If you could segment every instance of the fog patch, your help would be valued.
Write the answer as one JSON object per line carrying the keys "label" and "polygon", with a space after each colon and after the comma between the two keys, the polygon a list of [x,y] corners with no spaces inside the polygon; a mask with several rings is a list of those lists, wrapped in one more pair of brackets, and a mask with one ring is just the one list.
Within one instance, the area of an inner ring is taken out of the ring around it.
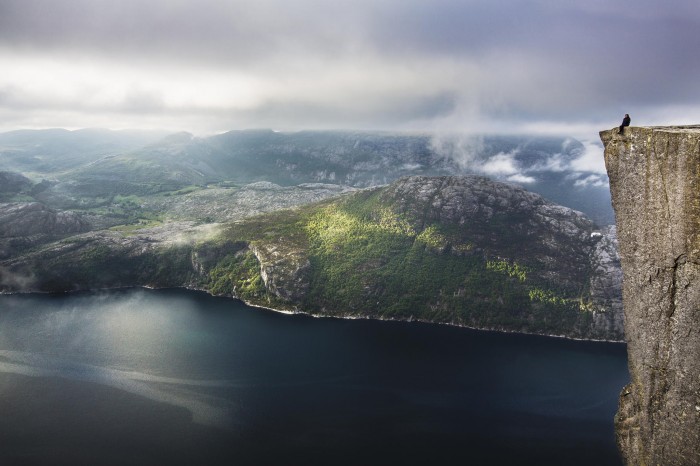
{"label": "fog patch", "polygon": [[535,183],[537,181],[536,178],[522,174],[518,173],[510,176],[506,178],[508,180],[507,181],[516,183],[527,184]]}
{"label": "fog patch", "polygon": [[529,171],[552,172],[556,172],[561,173],[570,170],[570,162],[567,158],[563,153],[555,153],[548,157],[545,161],[537,163],[530,167]]}
{"label": "fog patch", "polygon": [[609,187],[609,182],[607,178],[596,174],[592,174],[584,178],[580,178],[575,181],[574,184],[575,187]]}
{"label": "fog patch", "polygon": [[514,175],[520,172],[521,170],[516,159],[519,149],[515,149],[507,153],[499,153],[489,158],[478,167],[478,170],[483,173],[489,175]]}
{"label": "fog patch", "polygon": [[450,159],[456,163],[461,170],[474,169],[479,162],[479,158],[485,148],[484,140],[483,136],[475,135],[434,135],[430,141],[429,149],[438,156],[445,159]]}
{"label": "fog patch", "polygon": [[574,152],[575,157],[570,164],[570,169],[574,171],[600,174],[607,175],[603,154],[604,150],[601,144],[593,141],[580,141],[583,146],[583,149],[579,149]]}
{"label": "fog patch", "polygon": [[34,274],[29,274],[15,273],[10,271],[4,267],[0,267],[0,288],[15,291],[24,291],[32,289],[36,281]]}

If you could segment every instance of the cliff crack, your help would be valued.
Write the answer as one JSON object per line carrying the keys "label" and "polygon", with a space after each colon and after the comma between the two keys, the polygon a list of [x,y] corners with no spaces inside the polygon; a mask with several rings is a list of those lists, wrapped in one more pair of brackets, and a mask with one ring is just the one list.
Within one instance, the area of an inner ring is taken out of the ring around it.
{"label": "cliff crack", "polygon": [[667,312],[667,318],[672,318],[676,311],[676,297],[678,289],[678,267],[686,262],[686,254],[681,254],[674,260],[674,264],[671,269],[672,275],[671,273],[670,293],[670,297],[669,308]]}

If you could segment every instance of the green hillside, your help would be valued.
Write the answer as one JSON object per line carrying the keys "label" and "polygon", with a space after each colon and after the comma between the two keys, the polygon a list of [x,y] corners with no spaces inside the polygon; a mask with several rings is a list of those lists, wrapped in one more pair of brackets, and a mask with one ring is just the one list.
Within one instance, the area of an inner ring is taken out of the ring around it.
{"label": "green hillside", "polygon": [[[417,203],[408,211],[403,211],[389,189],[374,189],[361,192],[336,201],[263,216],[229,226],[222,238],[246,242],[255,251],[260,265],[250,250],[223,258],[211,271],[207,287],[216,294],[233,294],[252,303],[326,315],[411,319],[452,323],[482,328],[504,329],[537,333],[590,336],[594,308],[588,288],[590,244],[562,240],[560,258],[553,264],[549,253],[540,244],[540,238],[556,234],[539,225],[529,234],[521,229],[533,220],[523,212],[518,215],[493,215],[490,220],[459,225],[448,221],[427,221],[421,212],[423,206]],[[273,293],[259,275],[267,263],[284,283]],[[591,223],[582,226],[584,237],[593,227]],[[300,297],[292,300],[280,299],[286,295]]]}

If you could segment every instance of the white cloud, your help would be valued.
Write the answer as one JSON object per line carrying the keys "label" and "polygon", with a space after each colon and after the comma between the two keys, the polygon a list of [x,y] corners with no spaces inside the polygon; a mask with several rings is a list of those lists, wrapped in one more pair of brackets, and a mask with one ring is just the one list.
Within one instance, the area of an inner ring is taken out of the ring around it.
{"label": "white cloud", "polygon": [[520,149],[517,148],[507,153],[499,153],[489,158],[476,167],[476,170],[488,176],[503,177],[510,182],[522,184],[528,184],[536,182],[536,178],[524,174],[528,170],[523,170],[516,159]]}
{"label": "white cloud", "polygon": [[570,169],[574,171],[596,173],[604,175],[607,175],[603,154],[603,147],[598,143],[590,141],[581,141],[583,148],[576,158],[571,161]]}
{"label": "white cloud", "polygon": [[430,141],[430,149],[439,156],[445,158],[454,160],[462,169],[466,170],[472,168],[476,160],[484,149],[484,141],[483,136],[476,135],[454,134],[448,135],[440,133],[433,135]]}
{"label": "white cloud", "polygon": [[508,153],[499,153],[489,158],[478,167],[478,170],[488,175],[513,175],[520,172],[517,161],[514,159],[518,151],[517,149]]}
{"label": "white cloud", "polygon": [[516,183],[528,184],[533,183],[537,181],[535,177],[528,176],[521,174],[515,174],[508,177],[507,176],[507,181],[513,182]]}
{"label": "white cloud", "polygon": [[580,178],[575,181],[574,184],[575,187],[590,187],[588,186],[597,187],[609,187],[608,178],[600,175],[592,174],[584,178]]}
{"label": "white cloud", "polygon": [[540,171],[563,172],[569,170],[569,162],[562,153],[555,153],[548,157],[544,162],[540,162],[534,165],[530,169],[530,171]]}

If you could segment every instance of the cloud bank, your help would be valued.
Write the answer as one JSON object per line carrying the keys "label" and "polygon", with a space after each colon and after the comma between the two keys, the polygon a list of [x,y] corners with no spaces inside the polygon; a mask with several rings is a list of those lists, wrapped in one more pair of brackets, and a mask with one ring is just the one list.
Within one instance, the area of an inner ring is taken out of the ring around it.
{"label": "cloud bank", "polygon": [[574,187],[608,187],[608,179],[604,161],[602,144],[598,141],[585,140],[580,141],[569,138],[564,139],[559,150],[550,152],[542,151],[529,147],[528,137],[511,150],[490,153],[483,135],[433,135],[430,148],[437,156],[452,160],[465,172],[481,174],[493,178],[523,185],[536,183],[549,173],[559,173],[564,175]]}
{"label": "cloud bank", "polygon": [[700,4],[693,1],[552,2],[545,0],[510,0],[487,2],[473,0],[399,1],[255,0],[221,1],[207,0],[4,0],[0,6],[0,131],[20,127],[72,126],[153,127],[211,132],[248,127],[269,127],[281,129],[344,128],[484,132],[564,133],[594,137],[597,130],[615,126],[625,112],[632,115],[633,125],[687,123],[700,119],[700,97],[695,80],[700,68],[695,52],[700,46]]}

